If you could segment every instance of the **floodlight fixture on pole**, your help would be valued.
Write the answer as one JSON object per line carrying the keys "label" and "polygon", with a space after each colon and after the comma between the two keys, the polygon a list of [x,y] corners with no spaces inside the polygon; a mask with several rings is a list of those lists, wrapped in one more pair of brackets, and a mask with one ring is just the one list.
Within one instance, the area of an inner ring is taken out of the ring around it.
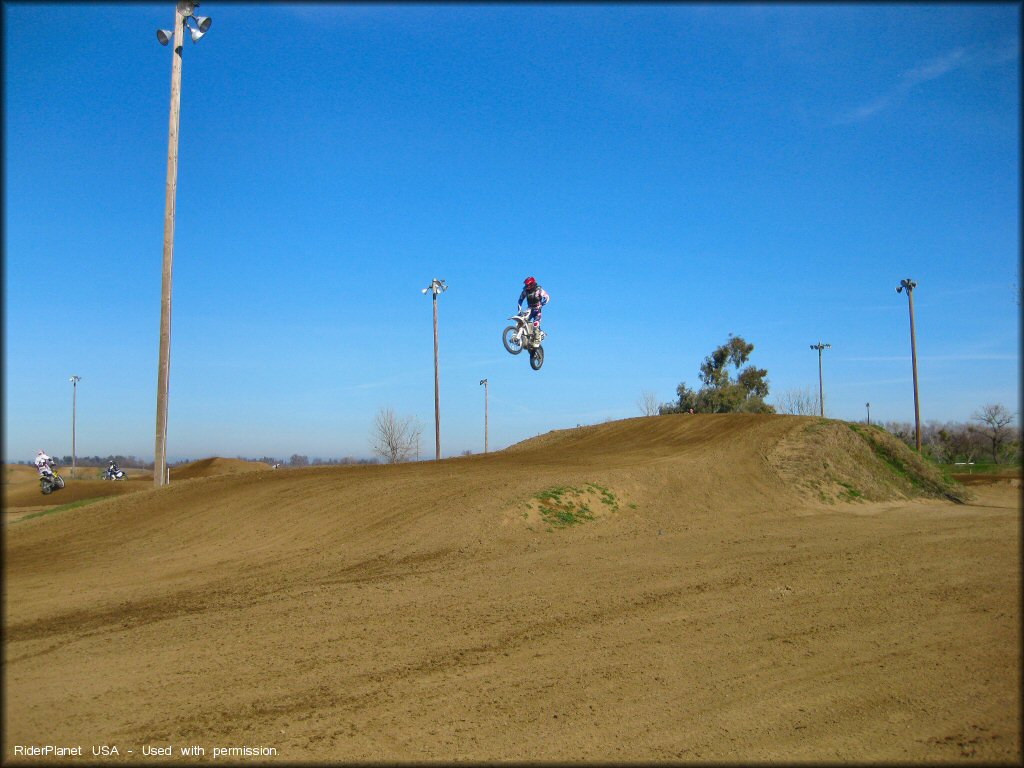
{"label": "floodlight fixture on pole", "polygon": [[832,347],[827,343],[824,344],[820,342],[815,345],[810,345],[810,349],[817,349],[819,358],[819,394],[820,414],[824,418],[823,382],[822,371],[822,350]]}
{"label": "floodlight fixture on pole", "polygon": [[[181,94],[183,37],[185,30],[189,31],[194,42],[198,41],[210,27],[212,20],[208,17],[192,17],[199,4],[198,0],[179,0],[176,4],[174,30],[157,29],[157,40],[162,45],[167,45],[173,37],[173,49],[165,205],[160,328],[158,370],[156,427],[153,476],[155,486],[160,487],[167,483],[167,421],[169,382],[173,258]],[[188,25],[189,17],[199,29]]]}
{"label": "floodlight fixture on pole", "polygon": [[909,307],[912,361],[915,416],[915,442],[917,451],[921,451],[921,438],[918,381],[915,326],[913,296],[913,290],[917,287],[917,283],[909,278],[902,280],[895,292],[900,293],[905,290],[908,297]]}
{"label": "floodlight fixture on pole", "polygon": [[870,420],[870,402],[866,402],[867,414],[867,424],[869,427],[871,423]]}
{"label": "floodlight fixture on pole", "polygon": [[435,406],[435,444],[436,450],[435,459],[440,461],[440,429],[439,404],[438,344],[437,296],[448,288],[444,280],[434,278],[430,284],[421,291],[425,296],[429,291],[432,295],[433,313],[434,359],[434,384]]}
{"label": "floodlight fixture on pole", "polygon": [[483,379],[479,381],[480,385],[483,385],[485,390],[485,436],[484,453],[488,453],[488,379]]}
{"label": "floodlight fixture on pole", "polygon": [[[181,15],[194,43],[198,42],[208,31],[212,23],[212,17],[194,16],[194,10],[201,4],[197,1],[189,2],[187,0],[181,0],[176,6]],[[161,45],[167,45],[172,39],[174,34],[173,30],[157,29],[157,38]],[[187,24],[190,17],[194,26]]]}
{"label": "floodlight fixture on pole", "polygon": [[69,379],[73,386],[73,410],[72,433],[72,478],[76,478],[76,408],[77,382],[81,380],[81,376],[73,375]]}

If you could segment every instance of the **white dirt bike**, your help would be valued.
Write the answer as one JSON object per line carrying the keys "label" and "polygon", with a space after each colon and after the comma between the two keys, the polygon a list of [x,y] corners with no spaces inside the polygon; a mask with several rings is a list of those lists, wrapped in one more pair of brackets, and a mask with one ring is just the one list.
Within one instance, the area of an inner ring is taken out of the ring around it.
{"label": "white dirt bike", "polygon": [[530,313],[527,309],[507,319],[514,321],[515,325],[509,326],[504,329],[502,336],[503,345],[510,354],[517,355],[525,348],[529,351],[531,368],[539,371],[543,364],[544,352],[541,343],[548,334],[539,328],[535,329],[528,319]]}

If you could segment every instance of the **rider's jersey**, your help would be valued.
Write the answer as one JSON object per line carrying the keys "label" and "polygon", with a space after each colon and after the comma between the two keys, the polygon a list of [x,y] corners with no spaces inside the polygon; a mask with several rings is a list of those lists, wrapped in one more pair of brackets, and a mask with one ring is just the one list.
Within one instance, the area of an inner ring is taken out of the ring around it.
{"label": "rider's jersey", "polygon": [[34,463],[39,469],[51,462],[51,457],[50,457],[44,453],[37,455]]}
{"label": "rider's jersey", "polygon": [[522,291],[518,301],[518,306],[521,307],[524,300],[528,301],[528,306],[532,308],[543,306],[548,302],[550,298],[546,291],[538,284],[537,284],[533,291],[528,291],[525,287]]}

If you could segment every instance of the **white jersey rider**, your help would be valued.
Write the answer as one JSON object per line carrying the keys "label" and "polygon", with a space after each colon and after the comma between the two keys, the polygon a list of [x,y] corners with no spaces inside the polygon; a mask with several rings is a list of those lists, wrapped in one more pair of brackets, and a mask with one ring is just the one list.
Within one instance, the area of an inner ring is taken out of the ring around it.
{"label": "white jersey rider", "polygon": [[42,476],[52,474],[53,459],[42,450],[39,450],[35,459],[34,463],[38,470],[41,477]]}

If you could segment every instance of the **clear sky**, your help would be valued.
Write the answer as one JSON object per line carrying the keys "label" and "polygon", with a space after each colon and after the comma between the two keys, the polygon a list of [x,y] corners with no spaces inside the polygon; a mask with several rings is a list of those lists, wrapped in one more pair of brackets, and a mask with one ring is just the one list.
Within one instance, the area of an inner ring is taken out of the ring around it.
{"label": "clear sky", "polygon": [[[169,459],[211,456],[369,456],[373,418],[380,407],[420,419],[424,459],[434,456],[432,300],[420,292],[436,276],[450,285],[439,298],[442,455],[483,451],[484,377],[489,380],[490,448],[497,449],[545,431],[640,415],[637,401],[645,390],[668,402],[680,381],[696,388],[701,359],[733,333],[756,345],[750,362],[769,370],[770,402],[788,390],[818,391],[817,341],[833,345],[824,354],[826,416],[859,420],[914,420],[908,301],[894,290],[902,278],[914,278],[922,420],[965,421],[986,402],[1017,410],[1020,396],[1020,4],[707,5],[272,5],[203,1],[199,12],[214,19],[207,36],[184,47],[168,437]],[[4,3],[4,459],[71,453],[72,373],[77,376],[77,454],[153,456],[172,47],[159,46],[154,30],[173,26],[174,2],[121,5]],[[504,351],[500,338],[526,275],[535,275],[553,298],[544,313],[546,361],[540,373]]]}

